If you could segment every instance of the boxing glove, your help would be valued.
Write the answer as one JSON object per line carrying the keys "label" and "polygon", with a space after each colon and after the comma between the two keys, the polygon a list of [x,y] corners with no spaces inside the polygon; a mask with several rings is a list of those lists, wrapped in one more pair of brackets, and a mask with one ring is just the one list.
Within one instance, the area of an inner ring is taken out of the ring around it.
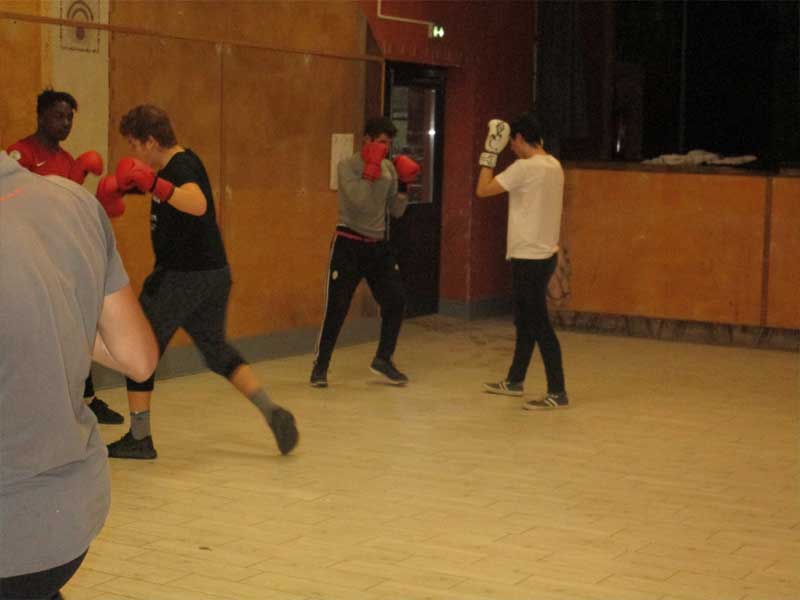
{"label": "boxing glove", "polygon": [[96,197],[103,207],[110,218],[120,217],[125,212],[124,196],[118,185],[115,175],[107,175],[99,180],[96,193]]}
{"label": "boxing glove", "polygon": [[87,174],[91,172],[96,175],[100,175],[103,171],[103,160],[100,154],[95,151],[87,151],[76,158],[67,177],[79,184],[83,184]]}
{"label": "boxing glove", "polygon": [[491,119],[488,124],[488,133],[485,143],[484,152],[480,153],[479,164],[484,167],[492,168],[496,167],[497,157],[507,145],[510,138],[510,125],[501,119]]}
{"label": "boxing glove", "polygon": [[140,160],[130,157],[124,157],[118,163],[115,173],[120,190],[125,193],[143,193],[152,192],[154,201],[166,203],[174,192],[174,185],[164,179],[157,177],[155,171]]}
{"label": "boxing glove", "polygon": [[403,183],[410,183],[416,180],[421,170],[421,168],[419,164],[409,157],[405,155],[399,155],[394,158],[394,165],[397,172],[399,181]]}
{"label": "boxing glove", "polygon": [[381,163],[388,153],[388,145],[377,142],[367,142],[362,146],[361,155],[364,162],[364,168],[362,177],[370,181],[375,181],[381,177]]}

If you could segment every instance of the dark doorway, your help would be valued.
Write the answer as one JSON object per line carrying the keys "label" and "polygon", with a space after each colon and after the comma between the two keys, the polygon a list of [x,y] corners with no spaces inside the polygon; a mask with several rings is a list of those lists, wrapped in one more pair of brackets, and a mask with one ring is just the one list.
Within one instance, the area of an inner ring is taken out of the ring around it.
{"label": "dark doorway", "polygon": [[417,183],[409,186],[410,203],[403,218],[392,220],[390,234],[405,280],[407,300],[406,315],[410,317],[438,312],[441,215],[441,171],[444,131],[443,127],[445,79],[444,70],[423,65],[389,62],[386,67],[385,114],[391,118],[398,129],[393,148],[393,154],[408,154],[422,166],[422,173]]}

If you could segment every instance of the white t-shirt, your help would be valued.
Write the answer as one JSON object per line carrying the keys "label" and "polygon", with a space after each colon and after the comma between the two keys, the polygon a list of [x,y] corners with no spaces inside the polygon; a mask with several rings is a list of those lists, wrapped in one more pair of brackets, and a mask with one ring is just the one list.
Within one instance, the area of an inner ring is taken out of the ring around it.
{"label": "white t-shirt", "polygon": [[557,252],[561,222],[563,198],[564,176],[561,165],[557,159],[550,155],[535,155],[526,159],[518,159],[504,171],[495,177],[499,184],[509,192],[509,205],[506,259],[547,259]]}

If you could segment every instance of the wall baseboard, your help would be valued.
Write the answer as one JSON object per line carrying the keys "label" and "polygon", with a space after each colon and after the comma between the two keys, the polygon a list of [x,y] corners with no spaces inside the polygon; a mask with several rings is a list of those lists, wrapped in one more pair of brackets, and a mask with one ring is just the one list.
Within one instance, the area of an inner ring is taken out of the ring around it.
{"label": "wall baseboard", "polygon": [[446,316],[466,319],[468,320],[509,315],[512,311],[511,297],[499,297],[468,302],[439,299],[439,314]]}
{"label": "wall baseboard", "polygon": [[551,311],[551,320],[556,328],[564,330],[635,337],[694,343],[757,348],[797,352],[800,347],[800,330],[692,321],[676,320],[634,316],[575,312],[562,310]]}

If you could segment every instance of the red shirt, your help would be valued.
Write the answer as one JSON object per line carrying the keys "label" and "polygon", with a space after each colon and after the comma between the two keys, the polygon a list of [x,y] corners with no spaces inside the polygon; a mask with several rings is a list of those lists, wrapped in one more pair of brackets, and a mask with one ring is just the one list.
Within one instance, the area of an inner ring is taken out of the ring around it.
{"label": "red shirt", "polygon": [[39,175],[57,175],[68,178],[74,159],[70,153],[60,147],[55,151],[44,146],[36,139],[35,135],[31,135],[9,146],[7,150],[10,157],[18,161],[20,165]]}

